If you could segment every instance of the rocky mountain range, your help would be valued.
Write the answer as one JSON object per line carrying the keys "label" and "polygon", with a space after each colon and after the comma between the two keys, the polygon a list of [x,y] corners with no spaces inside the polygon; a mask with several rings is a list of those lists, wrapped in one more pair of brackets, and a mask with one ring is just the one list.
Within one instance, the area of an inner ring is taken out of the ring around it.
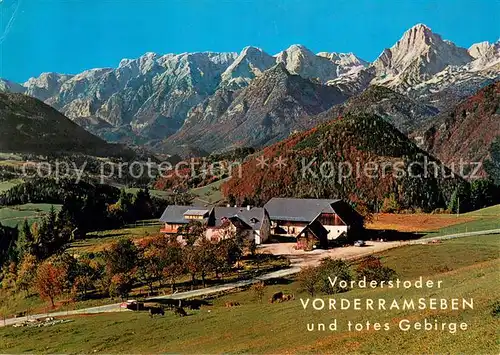
{"label": "rocky mountain range", "polygon": [[[410,107],[405,105],[407,120],[419,122],[430,113],[447,110],[461,100],[500,78],[500,43],[481,42],[466,49],[457,46],[431,31],[427,26],[419,24],[406,31],[400,40],[390,48],[384,50],[373,63],[368,63],[352,53],[313,53],[303,45],[293,45],[278,54],[271,55],[256,47],[246,47],[239,53],[188,53],[163,55],[148,53],[137,59],[123,59],[116,68],[100,68],[88,70],[76,75],[45,73],[22,84],[17,84],[7,80],[0,80],[0,91],[24,93],[42,100],[91,132],[109,141],[147,144],[168,153],[175,148],[190,144],[200,144],[199,149],[218,150],[223,148],[196,132],[215,129],[217,137],[225,137],[229,145],[255,144],[260,146],[272,143],[294,131],[308,128],[308,117],[314,116],[375,85],[385,87],[411,100],[417,106],[415,118]],[[282,77],[275,91],[271,88],[277,69]],[[265,100],[258,88],[271,95],[272,100]],[[400,129],[412,130],[414,126],[405,124]],[[249,101],[262,107],[249,107]],[[308,87],[302,92],[296,89]],[[262,83],[269,78],[270,84]],[[294,74],[300,77],[291,79]]]}
{"label": "rocky mountain range", "polygon": [[174,152],[182,155],[183,145],[188,145],[200,148],[209,152],[229,149],[240,146],[260,147],[284,139],[294,131],[309,128],[301,125],[301,121],[306,117],[314,116],[346,100],[346,96],[337,87],[321,85],[289,72],[284,63],[280,62],[250,82],[248,86],[238,91],[232,91],[225,88],[219,89],[213,96],[191,110],[182,128],[176,133],[167,139],[161,148],[162,151]]}

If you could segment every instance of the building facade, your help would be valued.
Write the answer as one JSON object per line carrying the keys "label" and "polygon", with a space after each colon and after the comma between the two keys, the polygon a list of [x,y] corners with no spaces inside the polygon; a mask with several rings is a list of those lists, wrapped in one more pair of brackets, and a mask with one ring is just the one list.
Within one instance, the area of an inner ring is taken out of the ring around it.
{"label": "building facade", "polygon": [[327,240],[331,241],[343,237],[348,237],[362,230],[363,226],[363,218],[348,204],[344,201],[339,199],[307,199],[285,198],[272,198],[264,207],[271,218],[271,234],[299,237],[306,231],[311,235],[311,227],[316,230],[319,223],[327,232]]}

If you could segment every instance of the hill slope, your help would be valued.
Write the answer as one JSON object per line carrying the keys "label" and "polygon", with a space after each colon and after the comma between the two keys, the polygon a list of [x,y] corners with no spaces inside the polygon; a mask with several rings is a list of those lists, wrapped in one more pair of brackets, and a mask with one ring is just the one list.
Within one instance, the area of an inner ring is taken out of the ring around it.
{"label": "hill slope", "polygon": [[56,110],[36,99],[20,94],[0,94],[0,151],[7,152],[25,152],[41,154],[60,153],[78,153],[101,156],[121,155],[131,153],[120,146],[107,143],[95,136],[89,133]]}
{"label": "hill slope", "polygon": [[[439,168],[434,171],[433,165],[428,163],[427,174],[424,169],[426,162],[435,162],[434,158],[421,150],[405,136],[383,119],[375,115],[349,115],[321,125],[307,132],[295,135],[284,141],[266,148],[252,159],[244,164],[241,176],[234,176],[222,187],[225,196],[240,202],[245,200],[259,205],[274,197],[343,198],[368,207],[376,211],[380,209],[386,198],[392,198],[399,209],[412,208],[421,208],[427,211],[446,206],[461,179],[450,176],[450,172],[438,163]],[[279,166],[279,156],[285,162],[286,166]],[[268,166],[262,165],[263,160]]]}
{"label": "hill slope", "polygon": [[448,166],[460,164],[460,161],[471,162],[483,162],[489,155],[488,151],[495,139],[500,136],[500,81],[484,88],[471,97],[463,101],[453,110],[439,116],[434,123],[423,132],[424,148]]}
{"label": "hill slope", "polygon": [[[349,114],[375,114],[383,118],[404,133],[407,134],[418,128],[431,117],[438,115],[438,110],[431,106],[420,103],[394,91],[388,88],[380,86],[371,86],[360,94],[352,97],[341,105],[334,106],[333,108],[318,116],[328,118]],[[317,123],[318,118],[314,118]],[[324,119],[319,119],[320,122]]]}

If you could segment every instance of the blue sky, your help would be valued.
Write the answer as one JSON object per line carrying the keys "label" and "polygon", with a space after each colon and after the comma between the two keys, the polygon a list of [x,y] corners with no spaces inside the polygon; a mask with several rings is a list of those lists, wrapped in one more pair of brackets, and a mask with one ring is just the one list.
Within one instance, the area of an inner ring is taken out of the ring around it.
{"label": "blue sky", "polygon": [[199,51],[239,51],[246,45],[259,46],[271,55],[296,43],[303,44],[315,52],[322,51],[353,52],[364,59],[373,61],[384,48],[392,46],[408,28],[417,23],[425,23],[435,32],[461,46],[468,47],[473,43],[485,40],[494,41],[500,37],[500,0],[445,0],[435,1],[413,0],[300,0],[87,0],[0,0],[2,35],[0,39],[0,77],[19,82],[48,71],[75,73],[94,67],[116,67],[122,58],[135,58],[149,51],[160,53],[175,53]]}

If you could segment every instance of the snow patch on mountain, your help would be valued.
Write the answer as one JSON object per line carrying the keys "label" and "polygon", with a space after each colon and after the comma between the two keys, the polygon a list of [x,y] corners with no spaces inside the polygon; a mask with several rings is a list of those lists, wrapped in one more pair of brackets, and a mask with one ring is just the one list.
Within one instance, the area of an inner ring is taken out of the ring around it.
{"label": "snow patch on mountain", "polygon": [[326,58],[328,59],[337,65],[337,77],[354,71],[357,71],[368,66],[370,64],[352,53],[322,52],[318,52],[317,56]]}

